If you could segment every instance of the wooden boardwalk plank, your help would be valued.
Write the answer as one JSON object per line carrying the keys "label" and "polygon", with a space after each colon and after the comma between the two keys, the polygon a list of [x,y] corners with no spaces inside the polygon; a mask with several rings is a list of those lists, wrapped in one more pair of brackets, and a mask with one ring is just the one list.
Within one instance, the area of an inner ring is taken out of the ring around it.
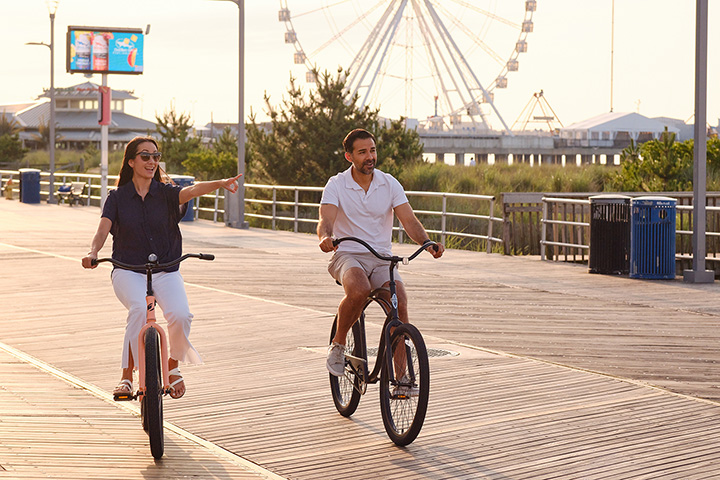
{"label": "wooden boardwalk plank", "polygon": [[[189,391],[181,401],[167,403],[166,418],[172,423],[283,476],[296,479],[359,478],[497,478],[501,479],[710,478],[720,465],[720,410],[715,402],[719,373],[712,368],[720,359],[717,346],[720,309],[707,296],[717,292],[717,286],[690,286],[677,282],[647,282],[591,275],[576,266],[544,264],[532,259],[450,251],[442,261],[419,260],[403,270],[411,297],[411,312],[431,348],[452,350],[460,355],[431,358],[432,382],[431,401],[425,425],[416,443],[402,450],[388,442],[380,418],[377,389],[371,386],[352,419],[341,418],[332,407],[322,352],[341,291],[325,273],[326,256],[319,252],[312,237],[281,232],[237,231],[203,222],[183,225],[186,250],[217,254],[215,263],[189,262],[182,268],[195,318],[192,340],[205,359],[205,365],[183,367]],[[77,263],[95,229],[98,210],[23,205],[0,201],[0,286],[11,321],[0,322],[0,340],[107,390],[115,384],[125,312],[113,295],[106,269],[84,272]],[[27,435],[12,443],[13,450],[31,439],[58,461],[74,460],[66,442],[43,444],[42,422],[30,421],[26,411],[14,419]],[[82,432],[114,416],[91,409]],[[137,468],[132,475],[173,479],[170,470],[148,472]],[[144,437],[133,417],[121,431]],[[26,391],[52,402],[54,396],[41,386]],[[15,374],[0,367],[0,382],[12,382]],[[119,457],[130,452],[121,444],[114,450]],[[377,338],[377,326],[369,326],[371,343]],[[37,459],[36,472],[44,468],[44,459]],[[678,396],[645,384],[674,390]]]}

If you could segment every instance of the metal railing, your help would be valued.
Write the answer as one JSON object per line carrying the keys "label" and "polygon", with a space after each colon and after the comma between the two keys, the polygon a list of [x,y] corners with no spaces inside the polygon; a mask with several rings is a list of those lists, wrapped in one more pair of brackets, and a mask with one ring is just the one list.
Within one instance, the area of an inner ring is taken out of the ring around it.
{"label": "metal railing", "polygon": [[[435,227],[426,226],[426,232],[440,236],[441,242],[446,243],[449,236],[461,239],[480,240],[485,242],[485,250],[490,253],[494,244],[503,244],[503,239],[494,235],[494,223],[503,223],[503,218],[495,215],[495,196],[440,192],[406,191],[408,199],[440,199],[440,210],[418,208],[414,213],[427,219],[435,219]],[[286,186],[257,184],[246,183],[245,188],[246,218],[268,221],[271,229],[278,229],[284,224],[291,224],[293,232],[299,232],[304,224],[317,224],[319,220],[320,199],[323,187]],[[208,219],[216,222],[225,220],[225,195],[222,189],[199,197],[194,203],[194,219]],[[86,182],[86,187],[83,197],[85,205],[100,205],[101,176],[97,174],[71,173],[55,173],[55,186],[73,182]],[[485,206],[476,208],[476,214],[451,208],[452,200],[480,202]],[[48,199],[49,172],[41,172],[41,198]],[[0,185],[10,177],[16,178],[15,185],[19,187],[19,171],[0,170]],[[405,233],[401,225],[397,224],[393,229],[399,241],[404,241]],[[108,190],[113,189],[118,176],[108,176]],[[310,196],[311,200],[300,198]],[[452,227],[459,222],[460,227]]]}
{"label": "metal railing", "polygon": [[[590,245],[590,200],[552,197],[543,197],[542,204],[540,255],[542,260],[556,260],[564,256],[566,261],[570,260],[583,262],[587,260],[585,253],[589,251]],[[710,240],[720,241],[720,231],[713,230],[713,226],[720,226],[720,206],[709,205],[705,207],[708,214],[708,222],[706,233],[708,247],[707,252],[713,255],[706,255],[706,261],[720,262],[720,256],[717,248],[712,248]],[[679,225],[687,224],[691,225],[693,206],[677,204],[676,208],[679,214],[677,220]],[[675,234],[680,237],[692,237],[694,231],[677,227]],[[680,252],[675,252],[675,259],[680,260],[692,260],[692,254]],[[548,254],[548,247],[559,247],[560,253]],[[671,194],[663,193],[663,196],[679,199]],[[580,208],[567,209],[566,206],[579,206]],[[552,235],[549,235],[549,228],[553,228]],[[681,242],[677,242],[678,249],[680,249]],[[716,221],[710,221],[714,215]]]}
{"label": "metal railing", "polygon": [[[540,255],[542,260],[547,260],[547,246],[555,246],[579,250],[583,252],[581,256],[584,262],[585,257],[584,251],[589,249],[589,231],[590,223],[585,221],[586,207],[590,205],[590,200],[550,197],[543,197],[542,202],[541,236],[540,245]],[[562,218],[557,218],[560,205],[581,206],[579,214],[574,207],[569,215],[565,208]],[[553,240],[548,240],[548,226],[554,226]],[[573,238],[581,240],[575,243],[571,242]],[[570,238],[566,241],[559,241],[560,238]],[[576,251],[572,253],[573,257],[577,255]],[[553,211],[552,217],[548,214]],[[587,243],[582,241],[587,238]]]}

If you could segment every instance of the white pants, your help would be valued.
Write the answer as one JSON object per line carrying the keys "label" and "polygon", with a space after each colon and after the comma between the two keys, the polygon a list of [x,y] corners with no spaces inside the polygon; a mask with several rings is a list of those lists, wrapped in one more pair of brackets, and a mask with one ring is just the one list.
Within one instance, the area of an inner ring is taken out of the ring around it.
{"label": "white pants", "polygon": [[[170,358],[189,363],[202,363],[202,359],[188,339],[193,316],[190,312],[183,279],[178,270],[174,272],[161,272],[153,274],[153,290],[157,303],[163,311],[163,315],[167,322],[169,353]],[[124,270],[115,268],[111,275],[113,287],[117,297],[128,310],[122,357],[122,368],[128,368],[130,351],[134,360],[134,365],[137,369],[138,351],[138,334],[146,322],[146,274]]]}

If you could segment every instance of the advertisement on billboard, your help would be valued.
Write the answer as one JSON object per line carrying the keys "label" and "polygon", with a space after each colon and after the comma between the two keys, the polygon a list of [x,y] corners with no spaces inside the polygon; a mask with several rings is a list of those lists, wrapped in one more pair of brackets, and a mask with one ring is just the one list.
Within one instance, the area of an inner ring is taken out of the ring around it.
{"label": "advertisement on billboard", "polygon": [[143,70],[144,37],[142,29],[96,27],[78,26],[69,26],[67,36],[67,72],[73,73],[142,74]]}

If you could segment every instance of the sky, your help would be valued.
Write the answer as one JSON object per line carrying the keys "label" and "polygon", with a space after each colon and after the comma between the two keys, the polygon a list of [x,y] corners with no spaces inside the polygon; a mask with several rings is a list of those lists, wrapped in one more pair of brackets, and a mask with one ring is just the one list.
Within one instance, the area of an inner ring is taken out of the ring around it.
{"label": "sky", "polygon": [[[693,121],[694,103],[695,35],[695,0],[615,0],[612,99],[610,93],[612,0],[537,0],[533,32],[527,36],[528,51],[520,55],[520,69],[508,75],[508,88],[495,91],[495,105],[507,124],[513,124],[535,93],[541,90],[560,121],[565,126],[611,111],[640,113],[650,117],[664,116]],[[104,0],[60,0],[55,21],[55,87],[65,87],[88,81],[83,75],[65,73],[65,35],[69,25],[145,28],[149,23],[151,32],[145,38],[144,74],[140,75],[108,75],[108,83],[113,89],[130,90],[140,99],[126,103],[126,112],[151,120],[173,107],[190,115],[197,127],[214,122],[238,122],[238,8],[233,2],[206,0],[126,0],[117,3]],[[0,0],[0,105],[33,101],[49,84],[49,50],[41,46],[26,46],[26,42],[49,42],[50,22],[45,0]],[[287,91],[292,74],[305,89],[303,68],[293,64],[294,46],[285,43],[286,24],[278,21],[279,0],[245,0],[245,118],[253,111],[261,120],[266,118],[264,96],[269,94],[272,104],[277,106]],[[720,115],[720,3],[710,1],[708,63],[708,123],[717,126]],[[332,9],[304,15],[312,21],[296,25],[296,34],[305,48],[331,41],[334,34],[326,16]],[[515,13],[501,13],[517,24],[522,21],[525,0],[432,0],[438,7],[455,8],[465,2],[495,13],[512,4]],[[388,3],[375,0],[285,0],[291,14],[312,12],[324,5],[345,5],[351,14],[369,5]],[[500,28],[475,25],[476,13],[467,14],[468,28],[482,30],[485,42],[499,52],[511,52],[515,41],[502,37]],[[478,66],[476,74],[483,86],[491,83],[498,74],[497,68]],[[347,54],[333,55],[321,69],[335,71],[352,57]],[[347,49],[359,48],[363,38],[341,38]],[[380,113],[393,119],[403,113],[386,105]],[[424,118],[432,113],[433,105],[429,101],[415,117]],[[96,74],[90,81],[101,84],[101,77]]]}

